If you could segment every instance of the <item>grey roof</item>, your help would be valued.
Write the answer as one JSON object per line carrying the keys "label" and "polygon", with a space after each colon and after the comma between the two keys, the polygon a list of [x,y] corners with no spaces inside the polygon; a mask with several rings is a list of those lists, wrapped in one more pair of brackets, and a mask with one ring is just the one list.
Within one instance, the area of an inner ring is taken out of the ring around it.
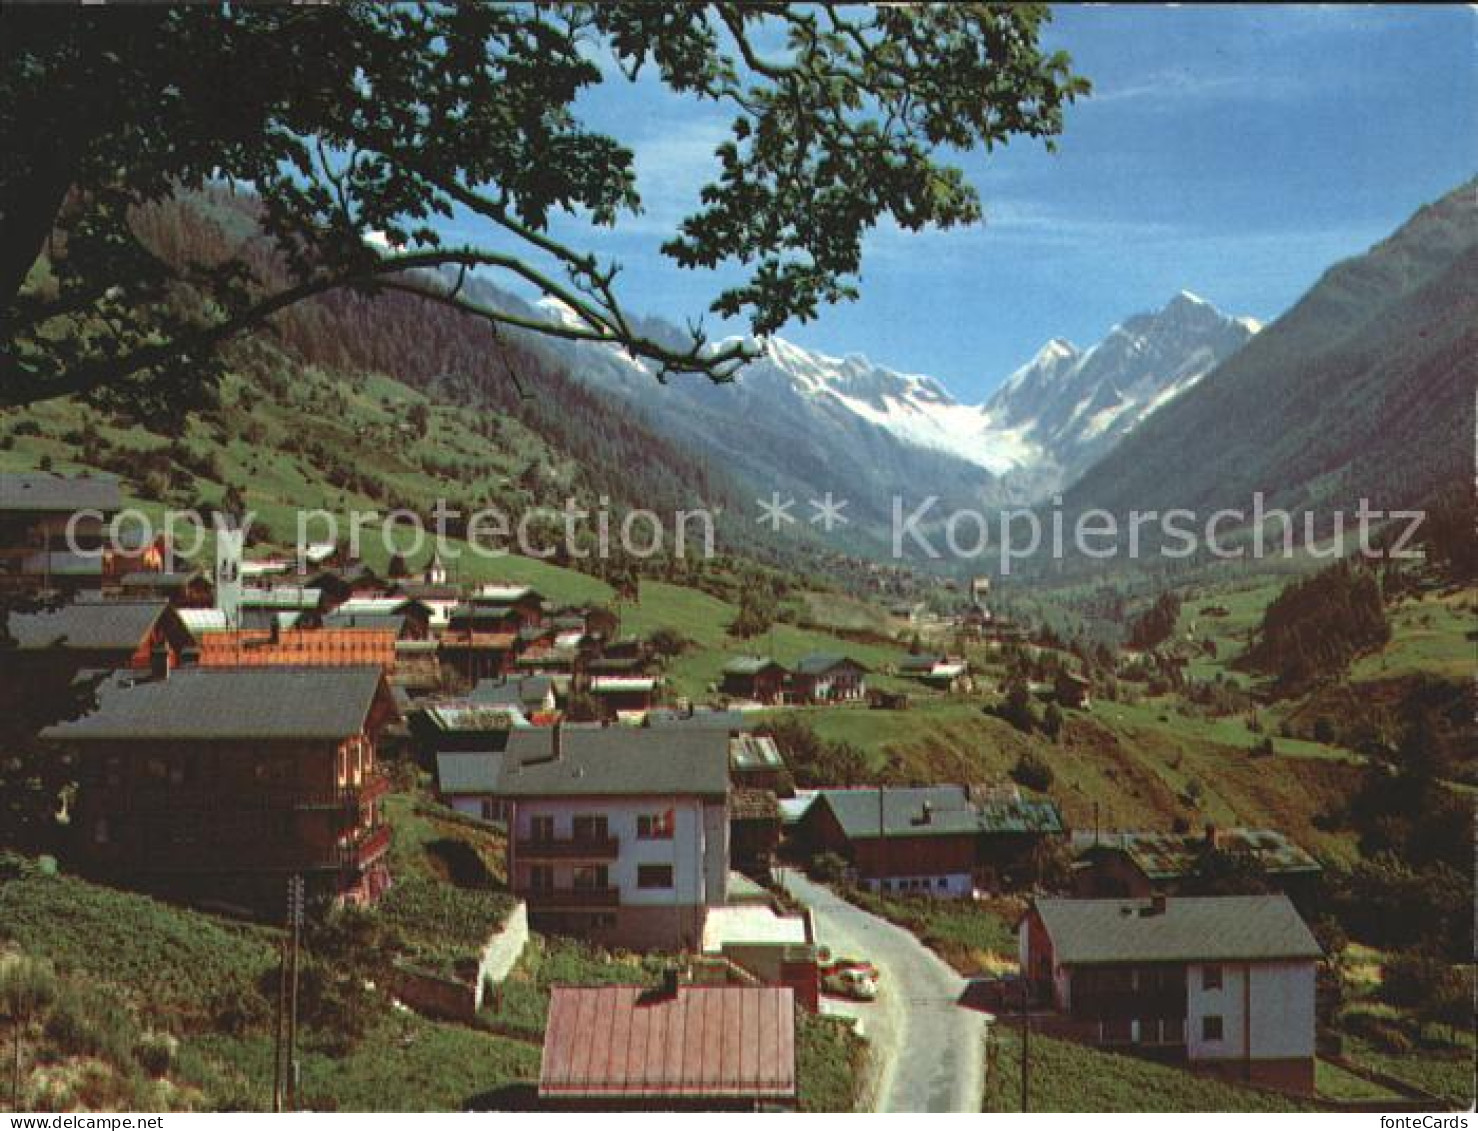
{"label": "grey roof", "polygon": [[439,752],[436,756],[438,789],[444,794],[485,794],[494,792],[504,756],[501,752],[480,752]]}
{"label": "grey roof", "polygon": [[46,473],[0,473],[0,511],[73,511],[87,508],[113,513],[122,509],[123,501],[117,480],[109,477],[67,477]]}
{"label": "grey roof", "polygon": [[128,573],[121,578],[120,585],[124,587],[137,588],[170,589],[181,589],[198,580],[205,580],[204,574],[198,570],[177,572],[141,571]]}
{"label": "grey roof", "polygon": [[1051,939],[1056,962],[1067,965],[1137,962],[1233,961],[1318,958],[1323,954],[1313,935],[1285,895],[1167,898],[1163,912],[1148,914],[1152,901],[1123,899],[1038,899],[1034,905]]}
{"label": "grey roof", "polygon": [[323,618],[323,627],[327,629],[369,629],[387,631],[393,631],[397,636],[403,631],[406,616],[398,614],[359,613],[345,613],[336,611]]}
{"label": "grey roof", "polygon": [[107,739],[340,739],[360,732],[384,681],[378,666],[332,667],[283,667],[177,669],[165,680],[149,680],[109,689],[99,696],[98,710],[82,718],[45,729],[44,738],[71,741]]}
{"label": "grey roof", "polygon": [[746,675],[753,675],[771,667],[776,667],[784,671],[784,667],[770,657],[764,656],[740,656],[729,660],[724,666],[722,670],[725,674]]}
{"label": "grey roof", "polygon": [[823,653],[814,653],[801,658],[796,664],[794,670],[798,673],[806,675],[821,675],[843,664],[849,664],[865,671],[865,665],[844,655]]}
{"label": "grey roof", "polygon": [[[1052,801],[1019,797],[973,801],[965,788],[956,784],[924,787],[883,787],[882,824],[884,836],[909,836],[1028,833],[1056,834],[1063,831],[1060,813]],[[876,838],[879,834],[879,792],[876,788],[822,789],[819,796],[824,799],[849,839]],[[928,807],[928,820],[924,820],[926,803]]]}
{"label": "grey roof", "polygon": [[649,728],[689,727],[719,730],[731,733],[748,728],[753,725],[743,712],[735,710],[711,709],[689,709],[664,707],[651,710],[647,713],[646,723]]}
{"label": "grey roof", "polygon": [[486,679],[479,681],[468,697],[473,703],[490,706],[528,706],[539,707],[553,688],[553,679],[547,675],[535,674],[510,680],[502,679]]}
{"label": "grey roof", "polygon": [[[849,839],[863,839],[879,836],[880,810],[883,833],[887,836],[957,835],[979,831],[979,816],[969,802],[967,791],[959,785],[938,786],[832,789],[821,790],[818,799],[826,803]],[[924,806],[929,805],[929,820],[924,822]]]}
{"label": "grey roof", "polygon": [[[590,729],[554,728],[516,730],[510,735],[496,793],[509,797],[650,795],[685,796],[724,796],[728,790],[728,735],[723,731],[683,728],[662,730],[607,727]],[[559,758],[553,757],[556,738],[560,747]]]}
{"label": "grey roof", "polygon": [[169,605],[160,599],[143,601],[83,601],[36,613],[11,613],[5,627],[21,651],[57,648],[87,650],[134,650],[152,630]]}

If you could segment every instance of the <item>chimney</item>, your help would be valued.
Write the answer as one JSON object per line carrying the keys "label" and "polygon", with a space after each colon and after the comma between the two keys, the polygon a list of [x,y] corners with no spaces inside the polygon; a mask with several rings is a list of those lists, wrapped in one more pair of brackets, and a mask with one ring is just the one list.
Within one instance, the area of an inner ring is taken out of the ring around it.
{"label": "chimney", "polygon": [[563,725],[561,719],[556,719],[551,728],[551,757],[557,761],[562,758],[563,748]]}
{"label": "chimney", "polygon": [[1167,898],[1162,892],[1152,894],[1148,908],[1142,913],[1146,916],[1157,916],[1165,914],[1167,909]]}
{"label": "chimney", "polygon": [[921,821],[922,825],[930,825],[932,822],[932,804],[929,800],[925,800],[922,804]]}
{"label": "chimney", "polygon": [[157,681],[167,681],[170,673],[170,654],[167,644],[160,642],[153,647],[150,654],[150,667],[151,677]]}

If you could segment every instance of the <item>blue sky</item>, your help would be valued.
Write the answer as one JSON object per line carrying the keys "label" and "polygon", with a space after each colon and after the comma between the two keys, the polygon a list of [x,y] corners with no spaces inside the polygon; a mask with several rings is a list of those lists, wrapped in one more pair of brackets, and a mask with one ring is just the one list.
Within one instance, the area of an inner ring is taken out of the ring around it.
{"label": "blue sky", "polygon": [[[781,331],[793,341],[831,353],[861,352],[894,368],[940,376],[960,398],[981,399],[1051,336],[1089,345],[1131,312],[1157,308],[1184,287],[1231,313],[1271,320],[1295,301],[1329,265],[1385,237],[1415,210],[1478,173],[1478,14],[1474,8],[1154,7],[1058,7],[1046,41],[1069,52],[1096,92],[1070,109],[1057,154],[1023,140],[993,154],[957,158],[982,193],[986,225],[918,236],[884,228],[867,237],[860,301],[824,310],[818,320]],[[623,262],[622,291],[630,308],[680,321],[701,314],[717,288],[713,278],[678,270],[655,251],[714,168],[712,148],[725,134],[727,116],[641,81],[633,87],[616,77],[585,104],[590,124],[612,131],[634,149],[646,211],[614,231],[580,229],[588,245]],[[742,330],[707,318],[715,331]]]}

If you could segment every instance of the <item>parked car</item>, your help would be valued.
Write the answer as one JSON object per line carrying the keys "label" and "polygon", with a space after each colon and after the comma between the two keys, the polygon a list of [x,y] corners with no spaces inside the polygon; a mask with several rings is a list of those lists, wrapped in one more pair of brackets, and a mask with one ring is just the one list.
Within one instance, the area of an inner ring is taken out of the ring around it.
{"label": "parked car", "polygon": [[823,990],[829,994],[861,1001],[871,1001],[876,999],[878,992],[877,983],[870,974],[858,968],[845,968],[824,977],[822,984]]}
{"label": "parked car", "polygon": [[818,950],[817,964],[819,972],[823,978],[849,970],[856,970],[865,974],[875,982],[880,979],[880,972],[874,964],[865,960],[842,957],[833,957],[828,948],[823,947]]}

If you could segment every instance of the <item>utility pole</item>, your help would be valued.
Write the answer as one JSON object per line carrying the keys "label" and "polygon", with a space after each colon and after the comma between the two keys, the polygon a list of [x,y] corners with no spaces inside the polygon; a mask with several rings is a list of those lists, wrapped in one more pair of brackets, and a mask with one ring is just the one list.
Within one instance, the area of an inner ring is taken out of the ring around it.
{"label": "utility pole", "polygon": [[288,1014],[286,1062],[287,1079],[286,1086],[288,1111],[297,1110],[300,1069],[296,1054],[300,940],[304,909],[304,881],[301,875],[294,875],[289,880],[290,955],[289,1009]]}
{"label": "utility pole", "polygon": [[1030,1020],[1028,1006],[1029,983],[1024,975],[1022,981],[1021,1006],[1022,1045],[1021,1052],[1020,1106],[1023,1113],[1029,1112],[1029,1065],[1030,1043]]}

